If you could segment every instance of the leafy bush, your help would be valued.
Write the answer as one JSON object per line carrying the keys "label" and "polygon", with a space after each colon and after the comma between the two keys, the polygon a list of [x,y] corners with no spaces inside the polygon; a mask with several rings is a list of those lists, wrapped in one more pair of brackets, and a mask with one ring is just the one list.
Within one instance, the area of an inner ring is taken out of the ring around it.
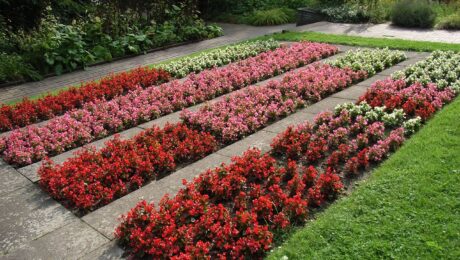
{"label": "leafy bush", "polygon": [[436,25],[436,29],[456,30],[460,30],[460,12],[456,14],[455,14],[442,18],[438,24]]}
{"label": "leafy bush", "polygon": [[436,18],[436,14],[433,10],[429,2],[422,0],[418,1],[414,0],[402,0],[395,4],[392,10],[392,20],[393,24],[404,27],[410,27],[429,28],[433,27]]}
{"label": "leafy bush", "polygon": [[4,53],[0,53],[0,83],[23,80],[29,79],[36,80],[40,79],[41,77],[39,73],[33,69],[31,65],[24,62],[21,56],[13,54],[11,55]]}
{"label": "leafy bush", "polygon": [[286,8],[274,8],[274,9],[254,11],[248,20],[250,24],[258,26],[269,25],[276,25],[289,23],[294,22],[296,18],[296,14],[294,10]]}
{"label": "leafy bush", "polygon": [[362,7],[355,5],[343,5],[339,6],[334,6],[325,8],[320,11],[328,17],[330,21],[335,22],[341,22],[354,23],[365,22],[369,21],[370,17]]}

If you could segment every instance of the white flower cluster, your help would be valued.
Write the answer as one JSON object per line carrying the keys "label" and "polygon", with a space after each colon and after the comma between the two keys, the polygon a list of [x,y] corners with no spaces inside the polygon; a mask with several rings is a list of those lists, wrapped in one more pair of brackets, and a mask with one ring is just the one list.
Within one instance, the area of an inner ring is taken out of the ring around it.
{"label": "white flower cluster", "polygon": [[336,106],[334,112],[336,115],[340,114],[343,110],[347,110],[351,117],[355,117],[361,115],[366,119],[371,122],[382,121],[385,125],[389,127],[393,127],[400,126],[405,121],[406,115],[402,109],[395,109],[390,113],[386,112],[386,107],[375,107],[373,108],[365,102],[363,102],[358,105],[351,103],[347,103]]}
{"label": "white flower cluster", "polygon": [[263,52],[275,49],[279,47],[280,43],[272,39],[270,40],[247,42],[229,46],[221,49],[218,49],[203,53],[196,56],[183,58],[165,64],[159,65],[159,67],[169,72],[173,76],[177,78],[185,77],[187,75],[192,72],[199,72],[209,68],[216,67],[228,64],[232,62],[248,58],[249,57],[255,56]]}
{"label": "white flower cluster", "polygon": [[369,76],[371,76],[406,59],[407,58],[404,52],[398,51],[393,51],[387,48],[383,49],[359,49],[355,51],[348,51],[345,55],[340,57],[334,61],[327,62],[330,64],[342,68],[348,67],[355,71],[359,70],[363,70],[368,72]]}
{"label": "white flower cluster", "polygon": [[393,79],[404,79],[409,84],[420,82],[423,84],[427,84],[431,82],[435,83],[439,89],[444,89],[447,87],[451,87],[456,93],[460,93],[460,54],[450,51],[434,51],[430,57],[413,65],[402,71],[392,74]]}
{"label": "white flower cluster", "polygon": [[415,117],[417,118],[410,119],[406,121],[403,124],[403,128],[404,126],[406,136],[412,135],[413,134],[419,130],[422,124],[422,120],[421,117]]}

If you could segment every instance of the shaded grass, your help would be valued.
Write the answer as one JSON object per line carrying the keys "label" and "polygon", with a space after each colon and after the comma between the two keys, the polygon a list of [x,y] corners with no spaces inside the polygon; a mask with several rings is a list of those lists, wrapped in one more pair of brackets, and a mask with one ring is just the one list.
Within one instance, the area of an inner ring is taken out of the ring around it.
{"label": "shaded grass", "polygon": [[373,172],[369,179],[362,181],[349,197],[342,198],[322,213],[318,214],[317,219],[293,233],[287,241],[270,255],[268,259],[279,259],[285,255],[290,259],[384,259],[388,258],[405,259],[460,259],[460,121],[458,117],[460,110],[460,97],[455,102],[446,107],[384,163]]}
{"label": "shaded grass", "polygon": [[[354,36],[331,34],[327,34],[315,32],[286,32],[273,35],[269,37],[276,40],[287,41],[299,41],[304,40],[334,44],[339,44],[355,46],[382,48],[387,47],[391,49],[395,49],[422,52],[431,52],[437,50],[447,51],[449,50],[459,52],[460,50],[460,44],[454,44],[437,42],[415,41],[398,39],[378,38]],[[268,37],[268,35],[260,38],[262,39]]]}

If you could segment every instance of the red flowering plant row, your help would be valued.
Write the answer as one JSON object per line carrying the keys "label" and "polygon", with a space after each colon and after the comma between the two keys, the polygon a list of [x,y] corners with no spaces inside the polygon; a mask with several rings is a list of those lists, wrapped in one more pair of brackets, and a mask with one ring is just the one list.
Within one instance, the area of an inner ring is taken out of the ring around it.
{"label": "red flowering plant row", "polygon": [[57,94],[53,95],[49,94],[44,97],[34,100],[25,99],[14,105],[2,105],[0,108],[0,132],[11,130],[15,128],[22,127],[55,117],[75,108],[81,108],[85,103],[101,99],[104,100],[109,100],[139,87],[145,88],[165,82],[170,80],[170,74],[161,69],[139,68],[134,70],[117,74],[104,78],[99,81],[93,81],[86,83],[79,87],[72,87],[66,90],[62,90]]}
{"label": "red flowering plant row", "polygon": [[155,127],[145,131],[130,140],[121,140],[117,138],[106,143],[105,147],[98,151],[93,148],[83,150],[74,157],[68,160],[61,165],[56,165],[48,160],[39,168],[40,184],[52,197],[60,201],[67,207],[78,210],[82,213],[98,208],[144,185],[149,181],[159,178],[166,174],[171,173],[179,165],[195,161],[213,152],[218,147],[215,138],[208,133],[192,130],[182,124],[167,125],[162,129]]}
{"label": "red flowering plant row", "polygon": [[0,150],[5,161],[18,166],[24,166],[41,160],[47,156],[53,156],[68,150],[121,131],[195,104],[214,98],[218,96],[246,86],[260,80],[265,79],[333,54],[337,52],[337,48],[326,44],[322,44],[302,42],[276,49],[236,63],[231,64],[226,67],[206,70],[198,74],[193,74],[184,81],[175,80],[158,86],[145,89],[139,88],[109,101],[90,102],[85,104],[82,109],[70,111],[59,117],[53,118],[45,124],[40,126],[28,126],[22,129],[13,130],[9,135],[0,139]]}
{"label": "red flowering plant row", "polygon": [[279,165],[275,159],[268,155],[262,155],[260,151],[254,149],[246,152],[243,156],[233,158],[231,163],[203,173],[192,182],[187,184],[173,199],[166,197],[159,204],[158,209],[152,204],[141,202],[123,218],[123,223],[117,228],[116,235],[126,245],[130,247],[134,255],[159,259],[242,259],[247,256],[253,259],[262,258],[265,252],[271,248],[275,231],[284,229],[291,225],[302,223],[308,215],[309,201],[315,199],[310,196],[309,190],[317,191],[316,195],[325,198],[334,198],[342,187],[340,180],[333,172],[327,171],[320,174],[313,168],[299,168],[295,162],[291,161],[284,166]]}
{"label": "red flowering plant row", "polygon": [[[334,113],[330,112],[320,113],[315,119],[314,124],[306,123],[296,127],[289,127],[286,131],[275,138],[272,144],[272,153],[275,157],[285,160],[295,160],[308,167],[314,167],[336,172],[340,177],[357,175],[373,164],[380,162],[391,152],[396,150],[403,142],[405,137],[404,124],[407,118],[402,110],[395,110],[390,113],[385,112],[383,108],[372,108],[366,103],[355,105],[350,103],[337,107]],[[325,200],[319,196],[313,196],[317,198],[316,205],[321,205]],[[312,196],[316,193],[313,189]]]}
{"label": "red flowering plant row", "polygon": [[444,89],[438,88],[436,84],[432,83],[423,84],[419,82],[416,82],[408,85],[405,80],[396,80],[390,79],[376,82],[360,99],[360,101],[365,101],[374,107],[377,106],[384,106],[390,111],[396,108],[402,108],[407,115],[412,116],[418,116],[425,120],[429,118],[447,102],[448,102],[454,98],[456,94],[450,87],[442,88]]}
{"label": "red flowering plant row", "polygon": [[342,69],[319,63],[315,63],[302,70],[289,73],[280,81],[272,81],[263,86],[254,86],[234,93],[220,101],[204,106],[198,111],[192,112],[185,110],[181,116],[185,123],[191,127],[204,131],[209,131],[220,140],[225,143],[233,142],[244,136],[252,133],[265,126],[270,122],[294,112],[297,108],[302,107],[318,101],[324,97],[343,89],[366,77],[367,73],[363,71],[355,72],[348,68]]}

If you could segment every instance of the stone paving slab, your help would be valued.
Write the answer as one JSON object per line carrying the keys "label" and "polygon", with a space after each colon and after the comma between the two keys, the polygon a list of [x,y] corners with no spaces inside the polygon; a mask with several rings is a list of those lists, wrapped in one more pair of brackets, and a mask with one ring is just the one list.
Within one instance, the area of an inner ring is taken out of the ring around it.
{"label": "stone paving slab", "polygon": [[346,100],[345,102],[348,100],[350,102],[357,100],[358,100],[359,97],[363,95],[368,88],[364,86],[359,85],[355,85],[342,91],[332,95],[331,97],[336,98],[338,98]]}
{"label": "stone paving slab", "polygon": [[246,137],[241,140],[222,149],[216,152],[216,153],[224,156],[231,157],[242,155],[246,151],[251,148],[259,148],[263,153],[267,152],[271,149],[270,146],[272,139],[275,138],[276,134],[268,131],[260,130],[253,134]]}
{"label": "stone paving slab", "polygon": [[7,255],[5,259],[41,259],[45,260],[50,259],[63,259],[63,255],[67,259],[78,259],[87,252],[94,250],[110,241],[108,239],[78,219],[76,219],[67,225],[43,236],[37,239],[24,244],[17,250]]}
{"label": "stone paving slab", "polygon": [[94,259],[103,260],[122,259],[126,259],[126,257],[124,257],[125,251],[118,246],[115,240],[107,243],[93,251],[85,255],[81,258],[79,259],[84,260],[96,260]]}
{"label": "stone paving slab", "polygon": [[16,190],[31,184],[31,183],[28,179],[23,176],[12,167],[11,166],[6,164],[3,160],[0,159],[0,195],[2,195],[10,193]]}
{"label": "stone paving slab", "polygon": [[77,219],[73,214],[57,202],[52,199],[36,185],[30,184],[25,187],[7,194],[3,194],[0,198],[0,251],[4,254],[24,245],[25,243],[38,238]]}

